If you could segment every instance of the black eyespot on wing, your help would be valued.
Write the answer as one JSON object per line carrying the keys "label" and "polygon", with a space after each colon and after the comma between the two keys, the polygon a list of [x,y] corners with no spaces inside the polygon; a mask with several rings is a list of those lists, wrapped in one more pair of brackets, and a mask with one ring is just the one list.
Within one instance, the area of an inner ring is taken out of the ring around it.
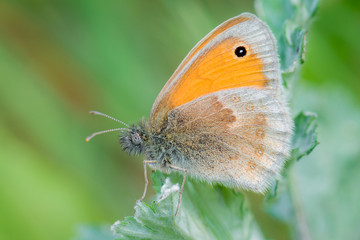
{"label": "black eyespot on wing", "polygon": [[242,46],[240,46],[236,48],[235,51],[235,55],[238,57],[244,57],[247,53],[246,48]]}

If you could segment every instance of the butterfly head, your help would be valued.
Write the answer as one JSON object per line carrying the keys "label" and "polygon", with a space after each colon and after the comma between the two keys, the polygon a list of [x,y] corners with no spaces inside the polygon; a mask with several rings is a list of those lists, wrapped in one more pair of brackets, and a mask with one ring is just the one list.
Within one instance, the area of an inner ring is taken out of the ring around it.
{"label": "butterfly head", "polygon": [[145,130],[145,124],[143,123],[138,124],[140,125],[135,125],[129,128],[130,129],[125,129],[121,131],[121,135],[119,141],[122,148],[127,153],[136,155],[143,154],[145,149],[145,144],[148,138],[148,137]]}

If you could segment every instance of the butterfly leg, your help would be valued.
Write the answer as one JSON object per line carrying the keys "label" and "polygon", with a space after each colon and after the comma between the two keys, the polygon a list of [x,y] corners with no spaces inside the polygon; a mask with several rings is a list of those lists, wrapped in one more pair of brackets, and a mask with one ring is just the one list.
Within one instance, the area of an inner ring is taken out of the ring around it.
{"label": "butterfly leg", "polygon": [[187,170],[182,168],[171,165],[169,165],[169,168],[174,169],[172,170],[183,171],[184,173],[183,181],[182,183],[179,195],[178,205],[177,210],[175,216],[177,216],[179,212],[181,204],[182,197],[183,191],[184,186],[187,174]]}
{"label": "butterfly leg", "polygon": [[144,168],[144,174],[145,182],[145,186],[143,194],[141,198],[136,201],[139,202],[140,202],[145,198],[147,190],[148,183],[147,172],[147,164],[155,163],[158,161],[154,160],[145,160],[144,162],[143,160]]}

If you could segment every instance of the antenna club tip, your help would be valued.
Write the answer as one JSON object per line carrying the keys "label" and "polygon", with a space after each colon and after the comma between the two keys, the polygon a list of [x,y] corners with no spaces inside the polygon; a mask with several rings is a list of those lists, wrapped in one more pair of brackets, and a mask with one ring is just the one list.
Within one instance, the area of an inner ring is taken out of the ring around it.
{"label": "antenna club tip", "polygon": [[89,111],[89,114],[95,114],[95,111]]}
{"label": "antenna club tip", "polygon": [[89,141],[88,137],[87,139],[86,137],[85,142],[88,143]]}

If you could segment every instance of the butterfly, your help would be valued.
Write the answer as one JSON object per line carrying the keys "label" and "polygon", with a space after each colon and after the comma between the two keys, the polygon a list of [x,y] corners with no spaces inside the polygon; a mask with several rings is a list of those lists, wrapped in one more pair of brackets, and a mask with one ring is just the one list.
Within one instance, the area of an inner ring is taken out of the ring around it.
{"label": "butterfly", "polygon": [[253,14],[244,13],[222,23],[202,39],[185,58],[160,92],[153,105],[149,120],[144,120],[137,124],[130,126],[103,113],[92,111],[91,113],[108,117],[124,124],[126,128],[112,129],[95,133],[88,137],[87,142],[96,135],[112,131],[121,131],[120,143],[124,151],[130,154],[145,154],[144,166],[145,180],[145,189],[140,201],[144,199],[148,183],[146,173],[147,165],[155,169],[166,172],[177,171],[184,175],[179,197],[179,203],[175,216],[179,212],[182,193],[187,175],[207,182],[221,184],[229,188],[250,190],[255,192],[264,193],[272,182],[279,176],[285,161],[289,155],[293,124],[287,105],[281,80],[279,59],[276,48],[276,41],[269,27]]}

